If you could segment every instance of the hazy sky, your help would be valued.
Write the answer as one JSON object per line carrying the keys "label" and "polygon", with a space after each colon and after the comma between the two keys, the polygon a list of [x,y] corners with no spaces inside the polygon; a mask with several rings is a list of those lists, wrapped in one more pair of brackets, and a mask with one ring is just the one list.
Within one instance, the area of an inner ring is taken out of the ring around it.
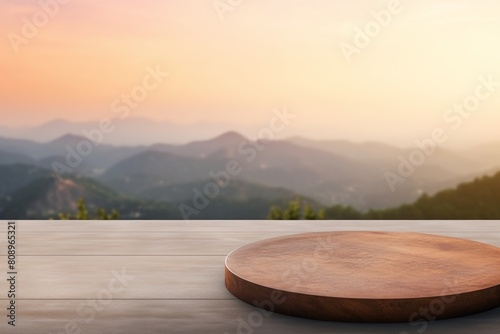
{"label": "hazy sky", "polygon": [[[407,142],[428,136],[434,127],[446,127],[453,142],[492,140],[499,132],[500,90],[481,103],[478,110],[455,129],[442,120],[446,110],[475,92],[479,76],[493,75],[500,83],[500,2],[493,0],[438,1],[434,0],[400,0],[400,8],[389,5],[390,1],[356,0],[244,0],[231,11],[216,12],[213,0],[73,0],[61,6],[45,25],[43,12],[38,0],[2,0],[0,8],[0,126],[32,126],[57,118],[76,120],[97,120],[114,115],[111,104],[143,82],[147,67],[160,69],[170,74],[158,88],[152,90],[130,115],[183,123],[202,121],[230,123],[235,125],[266,124],[270,118],[272,109],[285,106],[297,116],[288,133],[320,138],[368,139]],[[364,29],[366,24],[374,20],[372,12],[395,7],[399,9],[366,47],[359,48],[348,63],[341,50],[341,42],[355,46],[356,27]],[[23,25],[37,19],[40,26],[35,34]],[[222,0],[215,3],[232,3]]]}

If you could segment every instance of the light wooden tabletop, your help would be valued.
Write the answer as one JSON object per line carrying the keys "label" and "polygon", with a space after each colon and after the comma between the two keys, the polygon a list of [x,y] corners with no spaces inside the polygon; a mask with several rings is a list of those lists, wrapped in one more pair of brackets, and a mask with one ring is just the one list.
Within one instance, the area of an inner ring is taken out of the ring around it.
{"label": "light wooden tabletop", "polygon": [[[442,321],[417,321],[410,323],[381,325],[334,323],[300,319],[276,314],[265,313],[234,298],[224,287],[224,260],[231,251],[246,244],[269,238],[299,233],[337,231],[385,231],[416,232],[469,239],[500,247],[500,221],[315,221],[302,222],[268,221],[114,221],[96,222],[25,221],[17,222],[18,254],[18,274],[17,327],[7,326],[6,316],[2,315],[0,322],[0,333],[131,333],[353,333],[459,333],[497,333],[500,326],[500,309],[462,318]],[[6,222],[2,222],[0,229],[0,274],[5,278],[7,270]],[[7,306],[7,281],[3,278],[0,282],[0,308],[5,310]]]}

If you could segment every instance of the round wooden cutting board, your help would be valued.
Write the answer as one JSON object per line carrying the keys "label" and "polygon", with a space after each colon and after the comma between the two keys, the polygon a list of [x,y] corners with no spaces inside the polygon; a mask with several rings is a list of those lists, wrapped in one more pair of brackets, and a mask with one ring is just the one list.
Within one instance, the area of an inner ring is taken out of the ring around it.
{"label": "round wooden cutting board", "polygon": [[266,240],[245,246],[234,251],[226,258],[225,273],[226,287],[233,295],[243,301],[266,310],[298,317],[322,320],[348,322],[409,322],[428,321],[463,316],[489,310],[500,306],[500,248],[468,240],[414,233],[353,232],[330,232],[294,235]]}

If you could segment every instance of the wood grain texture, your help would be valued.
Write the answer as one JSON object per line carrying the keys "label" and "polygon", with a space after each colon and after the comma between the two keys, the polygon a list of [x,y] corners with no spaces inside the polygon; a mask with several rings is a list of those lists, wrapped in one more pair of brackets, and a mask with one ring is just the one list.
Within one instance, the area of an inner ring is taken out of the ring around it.
{"label": "wood grain texture", "polygon": [[412,233],[362,232],[307,233],[305,234],[269,239],[245,246],[230,254],[226,260],[225,276],[227,289],[236,297],[250,304],[261,303],[272,300],[272,293],[278,291],[286,297],[285,303],[275,304],[276,312],[294,316],[322,320],[357,322],[407,322],[424,310],[429,310],[433,319],[446,319],[484,311],[500,306],[500,249],[486,244],[460,239]]}
{"label": "wood grain texture", "polygon": [[65,326],[70,323],[75,323],[83,334],[169,334],[173,333],[192,334],[239,334],[243,333],[264,334],[411,334],[423,333],[428,334],[473,334],[478,333],[497,334],[500,327],[500,308],[472,316],[441,321],[413,324],[406,323],[390,324],[336,323],[303,319],[276,314],[265,317],[263,322],[245,331],[242,325],[243,321],[249,323],[249,318],[262,312],[234,298],[234,300],[163,300],[159,301],[139,300],[130,301],[118,300],[111,301],[95,314],[95,318],[89,321],[87,314],[79,316],[76,309],[86,301],[76,300],[51,301],[43,300],[23,300],[19,302],[20,316],[19,326],[10,329],[4,322],[0,322],[0,332],[11,334],[65,334]]}
{"label": "wood grain texture", "polygon": [[[131,257],[121,256],[19,256],[18,260],[19,270],[19,297],[38,299],[78,299],[95,298],[99,291],[107,289],[111,281],[116,277],[115,273],[123,274],[125,278],[123,291],[113,294],[113,299],[226,299],[233,298],[224,287],[224,256],[181,256],[177,257],[167,256],[135,256]],[[0,291],[7,291],[8,282],[2,278],[0,282]],[[7,257],[0,256],[0,263],[7,263]],[[114,285],[123,286],[121,280]],[[7,296],[0,295],[0,300]]]}
{"label": "wood grain texture", "polygon": [[238,221],[231,220],[219,221],[82,221],[78,222],[52,220],[54,221],[24,221],[19,226],[19,231],[23,232],[54,233],[67,233],[72,232],[81,233],[94,232],[98,233],[109,232],[131,232],[135,233],[152,232],[187,232],[191,233],[206,232],[214,233],[221,232],[236,232],[240,233],[251,232],[260,232],[264,233],[275,232],[298,233],[322,231],[351,231],[355,230],[362,231],[385,231],[420,232],[424,233],[437,232],[489,232],[496,233],[500,232],[500,221],[479,221],[475,220],[461,221],[452,220],[446,221],[433,220],[419,221],[356,221],[349,220],[319,221]]}
{"label": "wood grain texture", "polygon": [[[30,334],[35,333],[57,334],[66,333],[65,326],[76,322],[83,334],[191,333],[224,334],[244,333],[265,334],[277,333],[298,334],[308,333],[329,334],[354,333],[358,334],[417,333],[433,334],[444,333],[464,334],[473,333],[497,334],[500,327],[500,308],[464,317],[441,321],[428,321],[422,316],[405,323],[388,324],[341,323],[317,321],[277,314],[266,314],[261,324],[257,316],[261,310],[242,302],[231,295],[224,286],[224,259],[231,251],[252,242],[289,234],[328,231],[396,231],[430,233],[471,239],[500,246],[500,221],[293,221],[194,221],[189,223],[179,221],[18,221],[19,269],[19,324],[14,328],[0,320],[0,333]],[[117,293],[96,312],[93,320],[88,322],[88,313],[80,314],[78,310],[82,303],[95,299],[113,276],[111,270],[119,270],[123,267],[136,278],[122,291]],[[0,255],[5,255],[6,228],[4,222],[0,222]],[[0,282],[0,308],[7,308],[6,291],[3,278]],[[5,257],[0,257],[0,272],[6,273]],[[243,322],[257,324],[245,331]]]}
{"label": "wood grain texture", "polygon": [[[175,232],[164,231],[160,232],[122,232],[120,228],[115,231],[91,232],[84,233],[60,231],[56,233],[46,233],[23,231],[18,241],[18,256],[58,256],[62,255],[71,256],[118,256],[122,257],[145,256],[226,256],[233,250],[242,246],[268,238],[284,236],[300,232],[295,231],[269,232],[264,229],[259,232],[199,232],[195,231]],[[500,240],[494,233],[474,232],[438,232],[440,235],[467,239],[485,243],[500,247]],[[7,255],[7,247],[0,247],[0,255]],[[0,241],[5,239],[0,232]]]}

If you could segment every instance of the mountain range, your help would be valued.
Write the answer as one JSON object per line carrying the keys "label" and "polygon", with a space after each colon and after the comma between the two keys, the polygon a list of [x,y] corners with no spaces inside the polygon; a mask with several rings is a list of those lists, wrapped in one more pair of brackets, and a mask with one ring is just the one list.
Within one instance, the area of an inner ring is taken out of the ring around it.
{"label": "mountain range", "polygon": [[[363,211],[393,207],[416,201],[423,193],[432,194],[483,175],[491,175],[500,169],[500,160],[496,154],[500,144],[487,144],[470,151],[454,151],[438,148],[413,175],[400,184],[394,192],[389,189],[384,174],[388,171],[397,172],[400,157],[408,157],[415,148],[404,149],[377,142],[358,143],[347,141],[317,141],[298,137],[272,141],[252,141],[236,132],[227,132],[210,139],[193,141],[183,145],[163,144],[135,146],[100,144],[91,142],[85,137],[68,134],[46,142],[0,137],[0,196],[2,200],[0,216],[36,218],[49,217],[57,212],[74,210],[77,197],[87,197],[91,207],[120,208],[126,218],[151,217],[179,217],[178,204],[191,205],[197,191],[203,192],[204,187],[213,182],[219,188],[217,196],[194,218],[239,218],[238,213],[246,212],[241,217],[264,218],[270,205],[283,203],[294,197],[302,197],[315,206],[347,205]],[[54,166],[67,166],[70,171],[61,178],[54,174]],[[228,166],[239,173],[232,173],[227,187],[220,186],[228,175]],[[84,141],[91,151],[81,155],[77,152]],[[250,201],[254,208],[253,213],[248,210]],[[75,160],[75,154],[82,158]]]}
{"label": "mountain range", "polygon": [[[208,122],[200,122],[189,124],[179,124],[166,121],[157,121],[146,118],[130,116],[124,119],[117,118],[111,118],[111,132],[105,136],[104,142],[110,145],[128,145],[132,146],[137,145],[150,145],[156,143],[185,143],[195,140],[203,140],[207,138],[214,137],[221,133],[229,131],[235,127],[231,124]],[[18,139],[23,139],[38,142],[48,142],[54,140],[67,134],[78,136],[82,136],[85,130],[88,132],[100,128],[100,121],[94,121],[80,122],[61,119],[55,119],[40,125],[29,127],[0,127],[1,136]],[[260,129],[262,125],[255,124],[241,129],[248,133],[254,133]]]}

